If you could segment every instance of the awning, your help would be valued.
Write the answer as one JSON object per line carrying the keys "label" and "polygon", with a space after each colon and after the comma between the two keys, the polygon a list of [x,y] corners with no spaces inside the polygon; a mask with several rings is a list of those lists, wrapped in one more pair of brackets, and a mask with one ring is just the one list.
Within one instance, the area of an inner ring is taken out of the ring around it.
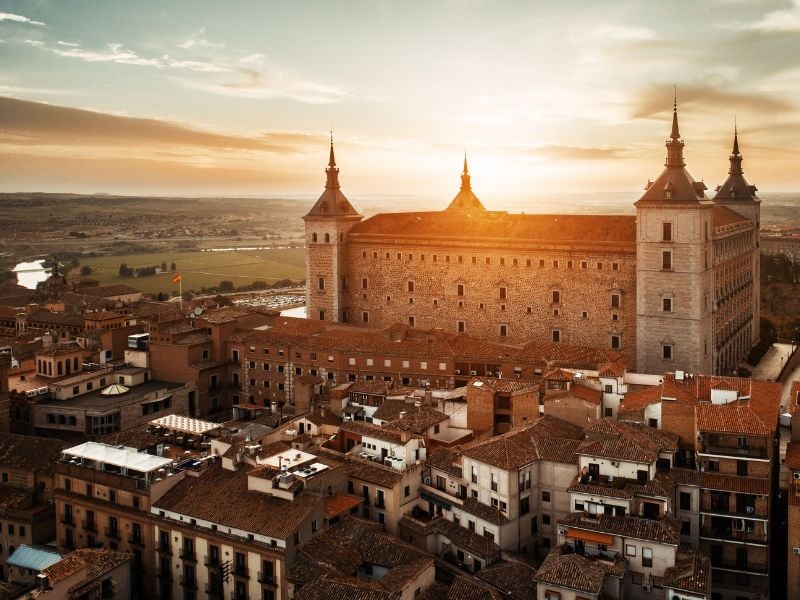
{"label": "awning", "polygon": [[599,544],[610,545],[613,541],[613,536],[609,534],[599,532],[570,528],[567,531],[567,538],[578,540],[594,542]]}
{"label": "awning", "polygon": [[439,497],[422,491],[419,496],[424,500],[428,501],[446,510],[451,510],[452,504],[448,503]]}

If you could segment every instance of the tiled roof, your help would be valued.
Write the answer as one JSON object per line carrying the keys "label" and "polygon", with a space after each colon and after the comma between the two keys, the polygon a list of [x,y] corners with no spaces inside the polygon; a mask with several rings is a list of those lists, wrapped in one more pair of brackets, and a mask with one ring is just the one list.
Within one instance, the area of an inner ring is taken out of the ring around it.
{"label": "tiled roof", "polygon": [[62,441],[50,438],[4,433],[0,433],[0,465],[9,469],[17,469],[37,472],[50,470],[60,455],[65,445]]}
{"label": "tiled roof", "polygon": [[675,483],[678,485],[700,486],[700,473],[693,469],[677,468],[673,466],[670,470],[670,475]]}
{"label": "tiled roof", "polygon": [[375,484],[385,488],[391,488],[401,480],[403,476],[402,472],[396,470],[379,464],[364,461],[352,460],[348,460],[344,466],[345,470],[350,478]]}
{"label": "tiled roof", "polygon": [[348,512],[353,508],[359,506],[363,500],[361,497],[342,493],[337,493],[330,496],[325,496],[325,516],[328,518]]}
{"label": "tiled roof", "polygon": [[469,497],[464,499],[462,507],[463,511],[471,514],[485,521],[501,526],[507,524],[509,520],[500,510],[479,502],[476,498]]}
{"label": "tiled roof", "polygon": [[435,468],[455,476],[461,478],[463,474],[463,469],[461,465],[461,459],[462,453],[460,449],[454,448],[438,447],[427,454],[426,463],[430,467]]}
{"label": "tiled roof", "polygon": [[222,525],[279,539],[286,539],[298,528],[323,499],[303,492],[292,501],[248,490],[247,473],[251,470],[243,466],[237,471],[226,470],[217,463],[204,470],[199,477],[185,477],[153,505],[153,509],[169,511]]}
{"label": "tiled roof", "polygon": [[400,594],[383,589],[376,589],[366,581],[353,578],[343,581],[324,576],[304,585],[294,595],[295,600],[328,600],[335,598],[354,600],[400,600]]}
{"label": "tiled roof", "polygon": [[447,600],[503,600],[503,595],[493,588],[474,579],[463,575],[458,575],[454,580],[451,585],[447,595]]}
{"label": "tiled roof", "polygon": [[392,429],[410,431],[416,434],[424,435],[430,427],[449,418],[446,414],[429,406],[419,406],[400,400],[385,399],[372,418],[391,423]]}
{"label": "tiled roof", "polygon": [[658,449],[650,445],[641,445],[639,440],[635,440],[625,436],[621,436],[617,438],[597,440],[588,442],[579,449],[580,454],[593,457],[597,457],[641,463],[653,463],[658,457]]}
{"label": "tiled roof", "polygon": [[740,402],[735,402],[723,405],[707,404],[700,404],[697,408],[697,429],[701,431],[737,433],[769,436],[772,429],[766,425],[763,420],[752,411],[748,403]]}
{"label": "tiled roof", "polygon": [[538,391],[540,386],[538,381],[521,380],[513,378],[475,377],[470,380],[469,385],[476,388],[486,387],[495,392],[506,393],[515,393],[533,391]]}
{"label": "tiled roof", "polygon": [[686,547],[681,547],[679,551],[675,565],[666,569],[664,575],[664,586],[687,592],[704,594],[709,597],[711,590],[711,567],[710,560],[699,551]]}
{"label": "tiled roof", "polygon": [[597,519],[588,517],[583,513],[572,513],[559,520],[559,525],[593,531],[598,531],[618,536],[646,540],[666,544],[677,545],[679,541],[679,524],[671,518],[665,517],[660,520],[652,520],[628,515],[620,516],[602,515]]}
{"label": "tiled roof", "polygon": [[610,362],[599,365],[598,372],[598,377],[609,378],[616,378],[624,376],[626,368],[623,360],[617,360],[619,361]]}
{"label": "tiled roof", "polygon": [[500,557],[500,549],[498,545],[486,537],[444,518],[440,518],[435,521],[433,529],[450,540],[453,544],[478,555],[480,558],[489,561]]}
{"label": "tiled roof", "polygon": [[596,405],[600,405],[602,398],[602,392],[584,385],[575,383],[571,388],[569,394],[573,396],[592,403]]}
{"label": "tiled roof", "polygon": [[785,467],[791,470],[800,471],[800,442],[790,442],[787,447],[785,458]]}
{"label": "tiled roof", "polygon": [[370,423],[359,421],[344,421],[340,426],[340,431],[356,433],[364,437],[369,437],[401,445],[402,441],[400,432],[388,427],[383,427]]}
{"label": "tiled roof", "polygon": [[750,223],[750,220],[736,212],[722,205],[714,205],[712,209],[712,222],[714,227],[721,227],[738,223]]}
{"label": "tiled roof", "polygon": [[546,372],[542,375],[542,379],[550,381],[554,381],[569,382],[573,381],[575,377],[573,373],[566,371],[560,368],[556,368]]}
{"label": "tiled roof", "polygon": [[514,600],[536,600],[536,584],[534,579],[535,569],[524,563],[501,560],[494,564],[483,569],[475,576],[484,581]]}
{"label": "tiled roof", "polygon": [[589,239],[594,243],[635,244],[635,217],[619,215],[583,215],[511,214],[500,211],[475,211],[467,212],[457,211],[387,213],[375,215],[354,226],[348,233],[348,239],[358,242],[361,236],[379,236],[415,238],[453,238],[457,231],[461,240],[536,241],[559,244],[586,244]]}
{"label": "tiled roof", "polygon": [[47,575],[51,584],[57,583],[85,569],[86,573],[85,578],[71,587],[70,591],[76,590],[118,567],[133,558],[132,554],[104,549],[78,549],[68,554],[60,561],[44,569],[43,573]]}
{"label": "tiled roof", "polygon": [[593,562],[586,558],[575,554],[562,554],[557,547],[549,553],[534,576],[534,580],[540,585],[542,584],[570,589],[597,595],[602,591],[603,585],[608,572],[607,568],[600,562]]}
{"label": "tiled roof", "polygon": [[43,548],[37,548],[24,544],[20,544],[6,560],[6,564],[36,571],[41,571],[50,566],[62,560],[61,555],[56,551]]}
{"label": "tiled roof", "polygon": [[700,486],[707,489],[765,496],[769,495],[770,487],[770,479],[764,478],[746,477],[705,472],[700,474]]}
{"label": "tiled roof", "polygon": [[339,417],[330,410],[321,407],[317,407],[309,413],[303,416],[305,419],[318,426],[326,425],[339,426],[341,422]]}
{"label": "tiled roof", "polygon": [[[463,448],[463,455],[480,462],[500,467],[507,470],[516,469],[539,459],[553,460],[569,458],[562,452],[553,452],[552,438],[556,437],[563,440],[575,439],[581,435],[581,429],[552,416],[546,416],[539,419],[527,428],[516,430],[497,436],[468,448]],[[566,451],[575,451],[576,445],[565,445]],[[546,457],[542,454],[546,448]],[[563,460],[563,462],[572,462],[572,460]]]}
{"label": "tiled roof", "polygon": [[386,396],[392,390],[392,386],[391,382],[375,380],[368,381],[363,380],[361,381],[353,382],[347,392],[354,393],[377,395]]}
{"label": "tiled roof", "polygon": [[626,393],[621,403],[620,410],[636,410],[644,408],[649,405],[661,402],[662,396],[662,391],[661,386],[653,386],[636,391]]}

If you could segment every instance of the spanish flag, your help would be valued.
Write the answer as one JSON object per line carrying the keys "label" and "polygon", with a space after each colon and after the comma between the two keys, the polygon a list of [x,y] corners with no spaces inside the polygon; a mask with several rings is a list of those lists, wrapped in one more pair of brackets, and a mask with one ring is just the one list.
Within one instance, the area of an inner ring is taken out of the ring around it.
{"label": "spanish flag", "polygon": [[181,282],[182,278],[180,273],[177,274],[172,277],[172,281],[173,283],[177,283]]}

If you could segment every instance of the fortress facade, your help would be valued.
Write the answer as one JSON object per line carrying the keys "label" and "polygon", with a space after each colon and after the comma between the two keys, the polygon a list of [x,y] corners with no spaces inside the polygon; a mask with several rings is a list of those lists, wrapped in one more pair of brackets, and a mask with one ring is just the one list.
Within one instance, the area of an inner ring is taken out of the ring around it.
{"label": "fortress facade", "polygon": [[678,370],[728,375],[747,354],[759,334],[759,249],[760,201],[743,176],[742,160],[735,131],[728,178],[710,199],[704,183],[695,181],[686,169],[675,108],[664,169],[635,204],[636,215],[540,215],[487,211],[472,191],[465,157],[459,192],[444,211],[379,214],[363,220],[341,191],[332,143],[325,190],[305,218],[307,309],[309,318],[383,328],[398,323],[417,328],[462,332],[494,342],[517,343],[532,340],[611,348],[627,355],[631,369],[652,374]]}

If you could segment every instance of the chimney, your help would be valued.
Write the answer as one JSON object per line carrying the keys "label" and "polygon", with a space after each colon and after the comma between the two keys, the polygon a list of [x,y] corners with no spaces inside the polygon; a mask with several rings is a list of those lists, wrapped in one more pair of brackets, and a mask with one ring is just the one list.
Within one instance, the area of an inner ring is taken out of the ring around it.
{"label": "chimney", "polygon": [[425,404],[428,406],[433,406],[433,397],[432,392],[433,391],[428,388],[425,392]]}
{"label": "chimney", "polygon": [[410,440],[411,436],[411,432],[407,430],[403,430],[401,431],[400,432],[400,438],[402,443],[406,443]]}

